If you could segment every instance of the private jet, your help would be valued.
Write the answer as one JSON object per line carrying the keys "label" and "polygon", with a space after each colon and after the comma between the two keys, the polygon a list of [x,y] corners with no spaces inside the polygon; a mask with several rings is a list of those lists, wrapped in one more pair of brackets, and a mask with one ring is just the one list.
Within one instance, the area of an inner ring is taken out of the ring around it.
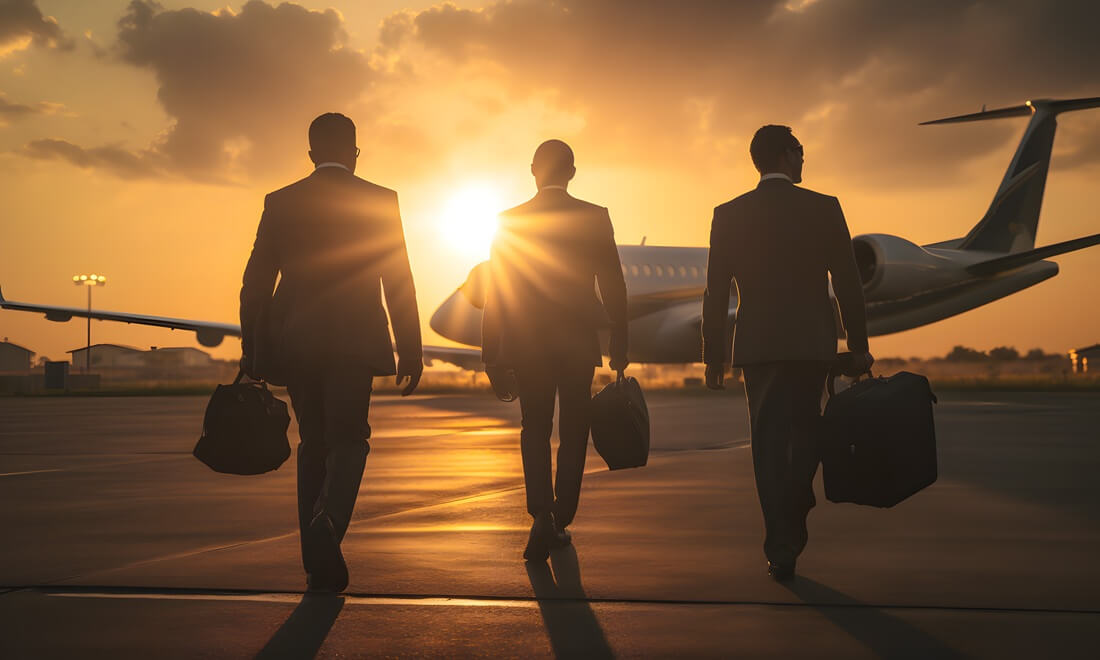
{"label": "private jet", "polygon": [[[1060,269],[1048,258],[1100,244],[1100,233],[1037,248],[1035,240],[1058,117],[1060,113],[1100,107],[1100,97],[1065,100],[1035,100],[1019,105],[930,121],[921,125],[979,121],[1028,116],[1029,122],[1005,174],[985,214],[965,236],[922,246],[890,234],[866,234],[853,237],[853,247],[865,294],[870,336],[885,335],[930,324],[998,300],[1055,276]],[[629,296],[631,361],[645,363],[693,363],[701,361],[700,320],[708,248],[663,246],[619,245],[619,252]],[[194,331],[201,346],[218,346],[226,336],[240,337],[239,325],[10,301],[0,296],[0,309],[44,313],[49,320],[62,322],[81,317]],[[430,327],[445,338],[472,348],[480,346],[481,311],[485,297],[487,261],[474,266],[465,282],[441,304],[430,319]],[[468,369],[482,369],[479,349],[425,345],[425,359],[446,361]],[[729,314],[731,330],[736,319],[737,297],[732,298]]]}

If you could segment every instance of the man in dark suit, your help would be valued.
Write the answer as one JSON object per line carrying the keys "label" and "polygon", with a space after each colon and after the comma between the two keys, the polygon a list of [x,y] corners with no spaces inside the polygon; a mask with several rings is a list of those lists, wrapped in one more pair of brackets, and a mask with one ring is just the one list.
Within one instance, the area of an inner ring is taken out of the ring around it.
{"label": "man in dark suit", "polygon": [[868,370],[873,362],[868,347],[864,299],[847,225],[838,200],[794,185],[801,182],[804,149],[787,126],[766,125],[757,131],[749,148],[754,164],[762,176],[758,187],[715,209],[711,232],[707,282],[703,306],[703,337],[707,387],[722,390],[726,366],[730,365],[728,312],[731,281],[736,281],[738,300],[731,364],[742,369],[749,408],[754,469],[766,532],[764,548],[772,578],[785,581],[794,575],[795,561],[807,542],[806,516],[815,503],[812,484],[818,461],[817,447],[823,390],[828,369],[836,357],[838,335],[834,307],[829,295],[829,275],[839,304],[849,350],[856,354],[856,366]]}
{"label": "man in dark suit", "polygon": [[[351,519],[369,447],[370,427],[367,420],[373,377],[397,374],[397,384],[409,379],[402,395],[412,394],[423,370],[420,324],[396,192],[354,176],[358,153],[354,123],[343,115],[328,112],[316,118],[309,127],[310,157],[316,167],[310,176],[268,195],[241,289],[242,365],[247,374],[286,384],[299,424],[298,501],[302,556],[310,590],[339,592],[346,587],[349,575],[339,546]],[[382,304],[383,288],[399,359],[395,365],[386,312]]]}
{"label": "man in dark suit", "polygon": [[[625,283],[607,209],[576,199],[566,189],[575,174],[573,150],[563,142],[551,139],[537,147],[531,167],[538,190],[533,199],[501,214],[499,230],[491,251],[489,287],[483,317],[483,359],[491,376],[504,370],[514,371],[522,412],[521,445],[528,511],[534,519],[524,557],[529,560],[544,561],[553,547],[570,543],[566,527],[575,519],[590,429],[591,386],[595,367],[602,364],[598,330],[610,320],[609,366],[621,373],[627,366],[627,304]],[[552,483],[550,442],[556,394],[559,402],[559,439],[556,484]],[[598,283],[601,299],[594,293]]]}

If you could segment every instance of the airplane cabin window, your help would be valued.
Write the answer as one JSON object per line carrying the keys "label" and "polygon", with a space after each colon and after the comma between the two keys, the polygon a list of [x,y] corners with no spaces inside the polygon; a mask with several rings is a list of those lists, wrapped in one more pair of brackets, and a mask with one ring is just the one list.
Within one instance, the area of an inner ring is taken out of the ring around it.
{"label": "airplane cabin window", "polygon": [[627,274],[627,267],[625,264],[621,264],[621,269],[624,276]]}
{"label": "airplane cabin window", "polygon": [[678,270],[679,270],[679,274],[682,278],[686,278],[687,276],[687,271],[686,267],[682,266],[680,266]]}
{"label": "airplane cabin window", "polygon": [[639,273],[639,270],[637,265],[631,265],[630,268],[631,275],[636,277]]}
{"label": "airplane cabin window", "polygon": [[694,279],[695,278],[699,277],[699,270],[696,266],[692,266],[690,270],[691,270],[691,275]]}
{"label": "airplane cabin window", "polygon": [[663,275],[663,270],[661,266],[657,265],[656,267],[655,265],[655,270],[657,277],[662,277]]}
{"label": "airplane cabin window", "polygon": [[644,275],[648,277],[652,274],[651,267],[648,265],[643,265],[642,268]]}

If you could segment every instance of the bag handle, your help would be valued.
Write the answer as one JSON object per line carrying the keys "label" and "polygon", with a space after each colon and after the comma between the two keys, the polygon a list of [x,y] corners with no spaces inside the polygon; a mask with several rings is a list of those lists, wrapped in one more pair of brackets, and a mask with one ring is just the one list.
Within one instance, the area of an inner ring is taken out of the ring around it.
{"label": "bag handle", "polygon": [[[836,365],[828,372],[827,383],[827,391],[831,399],[835,395],[835,379],[843,374]],[[873,374],[870,368],[868,370],[857,375],[854,380],[853,384],[858,383],[865,375],[869,378],[873,378]]]}
{"label": "bag handle", "polygon": [[[238,385],[246,375],[243,369],[239,369],[236,376],[231,385]],[[253,379],[250,375],[250,384],[259,384],[264,390],[268,389],[266,381],[262,378],[258,379]]]}

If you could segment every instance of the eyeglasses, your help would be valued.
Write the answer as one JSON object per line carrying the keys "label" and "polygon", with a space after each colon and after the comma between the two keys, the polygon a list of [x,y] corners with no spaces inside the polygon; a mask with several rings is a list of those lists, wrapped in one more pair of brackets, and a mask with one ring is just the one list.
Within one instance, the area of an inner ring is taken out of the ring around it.
{"label": "eyeglasses", "polygon": [[799,144],[797,146],[790,148],[793,150],[797,152],[800,156],[804,156],[804,150],[803,145]]}
{"label": "eyeglasses", "polygon": [[355,155],[356,159],[359,155],[360,153],[360,148],[356,147],[356,151]]}

